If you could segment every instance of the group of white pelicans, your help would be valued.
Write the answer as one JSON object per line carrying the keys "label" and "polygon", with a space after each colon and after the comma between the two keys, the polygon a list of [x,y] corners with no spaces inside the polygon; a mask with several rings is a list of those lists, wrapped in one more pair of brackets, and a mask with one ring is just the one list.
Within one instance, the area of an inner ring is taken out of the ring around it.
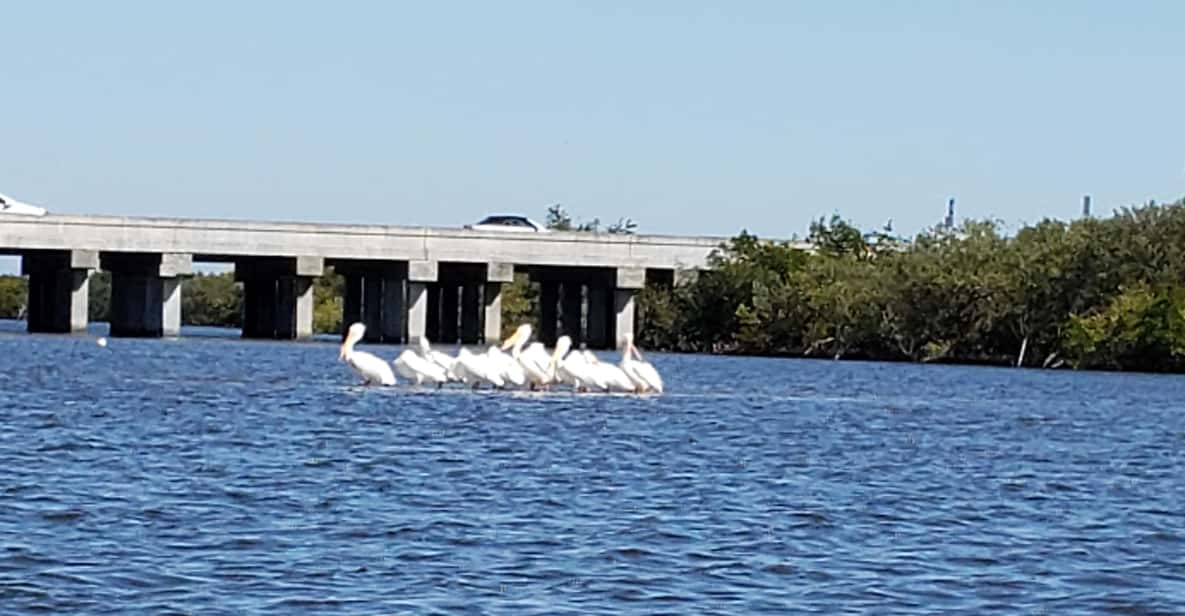
{"label": "group of white pelicans", "polygon": [[421,338],[418,348],[407,348],[390,364],[378,356],[354,348],[365,334],[365,324],[355,323],[348,328],[347,335],[340,348],[339,358],[361,376],[364,384],[396,385],[396,373],[411,383],[441,386],[454,382],[476,389],[486,385],[495,389],[516,389],[547,390],[556,385],[569,386],[574,392],[593,392],[662,393],[664,383],[655,368],[645,360],[630,336],[626,335],[620,363],[603,362],[589,350],[571,350],[572,340],[567,336],[560,336],[553,351],[549,353],[541,342],[528,343],[532,334],[532,325],[523,324],[500,346],[491,346],[483,353],[475,353],[463,346],[455,357],[432,349],[427,338]]}

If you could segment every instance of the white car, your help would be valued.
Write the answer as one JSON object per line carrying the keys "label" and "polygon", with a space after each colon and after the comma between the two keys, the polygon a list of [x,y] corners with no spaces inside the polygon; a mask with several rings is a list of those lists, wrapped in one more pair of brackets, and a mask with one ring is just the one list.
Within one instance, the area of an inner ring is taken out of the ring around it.
{"label": "white car", "polygon": [[474,224],[465,226],[468,229],[484,231],[535,232],[547,232],[546,227],[524,216],[514,215],[491,215]]}
{"label": "white car", "polygon": [[44,208],[21,202],[0,193],[0,214],[24,215],[29,216],[45,216],[48,211]]}

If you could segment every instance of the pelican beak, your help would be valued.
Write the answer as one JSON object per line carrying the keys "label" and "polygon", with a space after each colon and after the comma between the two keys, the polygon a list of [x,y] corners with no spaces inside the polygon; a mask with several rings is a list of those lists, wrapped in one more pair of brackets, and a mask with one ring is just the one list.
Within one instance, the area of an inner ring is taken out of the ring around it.
{"label": "pelican beak", "polygon": [[630,350],[636,357],[640,361],[645,361],[644,357],[635,345],[631,343],[630,346]]}
{"label": "pelican beak", "polygon": [[506,339],[501,346],[501,350],[506,350],[512,347],[516,344],[518,339],[521,333],[517,331]]}

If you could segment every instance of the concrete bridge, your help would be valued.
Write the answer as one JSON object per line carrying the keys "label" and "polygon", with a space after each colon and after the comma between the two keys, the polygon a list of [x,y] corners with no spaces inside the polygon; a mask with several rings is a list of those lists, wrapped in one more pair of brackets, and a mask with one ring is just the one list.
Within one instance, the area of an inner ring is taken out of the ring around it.
{"label": "concrete bridge", "polygon": [[346,278],[343,322],[364,321],[370,342],[416,342],[425,335],[434,342],[490,343],[500,338],[502,286],[524,269],[541,288],[540,339],[551,344],[561,332],[596,349],[616,346],[634,328],[634,295],[649,282],[672,281],[676,273],[704,268],[708,255],[726,238],[574,233],[493,232],[446,228],[183,219],[52,215],[39,218],[13,216],[0,218],[0,253],[22,256],[22,274],[29,276],[28,329],[32,332],[78,332],[87,326],[88,278],[98,268],[112,274],[111,336],[176,336],[180,331],[182,280],[193,273],[194,262],[231,262],[244,290],[244,338],[300,339],[312,336],[313,308],[312,282],[329,265]]}

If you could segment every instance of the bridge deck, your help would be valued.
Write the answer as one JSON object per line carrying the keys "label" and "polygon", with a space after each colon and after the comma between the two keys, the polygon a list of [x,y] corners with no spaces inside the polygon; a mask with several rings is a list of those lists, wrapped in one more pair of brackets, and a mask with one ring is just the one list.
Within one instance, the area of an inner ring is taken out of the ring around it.
{"label": "bridge deck", "polygon": [[564,232],[532,233],[479,231],[457,228],[306,223],[200,219],[49,215],[41,218],[11,216],[0,218],[0,252],[15,253],[31,249],[67,249],[117,252],[190,253],[202,260],[229,260],[239,256],[314,256],[329,259],[423,260],[454,262],[501,262],[526,265],[609,267],[641,267],[671,269],[704,267],[707,256],[727,238],[660,235],[623,235]]}

